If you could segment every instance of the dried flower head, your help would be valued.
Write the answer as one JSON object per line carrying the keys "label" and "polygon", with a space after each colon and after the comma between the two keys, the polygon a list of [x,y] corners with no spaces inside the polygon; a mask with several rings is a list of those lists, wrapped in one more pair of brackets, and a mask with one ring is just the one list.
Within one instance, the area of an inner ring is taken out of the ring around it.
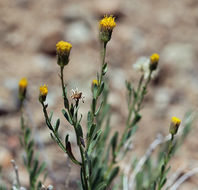
{"label": "dried flower head", "polygon": [[171,122],[170,128],[169,131],[172,135],[175,135],[177,132],[180,125],[181,121],[180,119],[176,117],[172,117]]}
{"label": "dried flower head", "polygon": [[68,64],[69,60],[69,57],[72,46],[70,43],[63,41],[59,41],[56,45],[56,50],[58,58],[57,62],[58,64],[59,65],[63,67]]}
{"label": "dried flower head", "polygon": [[39,100],[43,102],[46,100],[47,93],[48,95],[48,90],[47,85],[44,84],[43,86],[40,86],[39,91],[40,89]]}
{"label": "dried flower head", "polygon": [[72,93],[71,98],[77,102],[78,101],[81,99],[84,104],[84,98],[86,98],[82,96],[82,92],[79,92],[77,88],[74,90],[72,88]]}
{"label": "dried flower head", "polygon": [[19,85],[19,99],[22,101],[25,99],[27,86],[28,84],[28,82],[26,78],[22,78],[19,82],[18,87]]}
{"label": "dried flower head", "polygon": [[157,67],[159,60],[159,54],[155,53],[151,55],[150,58],[150,70],[153,71],[157,69]]}
{"label": "dried flower head", "polygon": [[111,38],[112,32],[114,27],[116,26],[115,17],[111,16],[113,15],[109,16],[105,15],[103,19],[101,19],[99,23],[100,33],[100,40],[105,43],[107,43]]}
{"label": "dried flower head", "polygon": [[[133,68],[138,71],[142,72],[144,75],[144,79],[147,79],[149,77],[150,69],[150,59],[147,57],[143,57],[145,56],[141,57],[133,64]],[[151,78],[155,78],[156,77],[158,73],[158,69],[154,71],[153,71],[151,75]]]}

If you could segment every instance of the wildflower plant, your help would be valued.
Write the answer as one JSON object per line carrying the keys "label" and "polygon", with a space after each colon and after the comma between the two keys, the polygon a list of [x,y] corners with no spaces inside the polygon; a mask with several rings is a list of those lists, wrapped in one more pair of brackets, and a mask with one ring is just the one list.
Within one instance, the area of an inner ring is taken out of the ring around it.
{"label": "wildflower plant", "polygon": [[[52,114],[49,116],[47,109],[48,106],[45,102],[48,90],[46,89],[44,97],[41,90],[43,87],[40,88],[39,100],[43,108],[44,117],[52,138],[58,145],[68,156],[72,162],[80,167],[80,174],[81,182],[80,189],[87,190],[104,190],[112,187],[112,183],[120,171],[119,162],[121,159],[125,157],[130,148],[125,146],[137,129],[137,125],[141,118],[142,103],[147,92],[147,88],[151,80],[151,75],[157,70],[159,59],[159,55],[155,53],[150,56],[147,72],[148,76],[145,78],[145,72],[143,72],[140,78],[137,89],[134,88],[131,82],[126,81],[127,94],[128,114],[123,134],[119,138],[119,133],[115,132],[109,141],[111,128],[110,125],[110,106],[107,101],[108,93],[108,86],[105,79],[105,76],[107,72],[108,65],[105,60],[107,44],[111,40],[112,32],[116,25],[114,16],[104,16],[104,18],[99,21],[99,37],[101,45],[101,70],[97,74],[96,79],[93,80],[91,85],[92,99],[90,109],[87,115],[87,130],[81,123],[83,115],[79,113],[79,111],[81,104],[80,99],[83,103],[83,93],[75,90],[71,97],[75,102],[69,101],[67,85],[64,82],[64,67],[69,63],[70,53],[72,46],[70,43],[61,41],[56,44],[57,56],[57,63],[60,68],[60,77],[62,89],[62,95],[64,103],[64,108],[62,112],[66,120],[73,127],[76,137],[76,141],[80,154],[80,159],[75,156],[68,134],[66,135],[64,141],[59,133],[60,119],[58,119],[54,125],[52,122]],[[152,178],[150,181],[154,188],[160,190],[166,182],[165,177],[168,170],[166,167],[171,157],[171,153],[173,149],[173,141],[181,120],[173,117],[170,130],[172,136],[168,146],[169,148],[164,157],[162,166],[161,167],[161,173],[156,176],[156,179]]]}
{"label": "wildflower plant", "polygon": [[[28,125],[27,121],[25,121],[24,114],[24,102],[26,97],[27,85],[28,84],[27,79],[24,78],[20,80],[19,85],[19,96],[20,102],[21,108],[20,106],[21,114],[21,131],[22,135],[20,137],[20,142],[22,147],[24,148],[25,154],[23,157],[23,161],[27,171],[29,175],[29,187],[28,189],[32,190],[36,190],[41,188],[42,187],[42,183],[39,179],[40,175],[42,174],[45,168],[45,163],[43,162],[40,163],[39,160],[38,155],[35,155],[35,142],[33,138],[32,137],[32,130]],[[44,97],[46,93],[46,85],[39,89],[42,95],[41,99],[42,98],[44,101]],[[17,179],[18,183],[16,187],[16,188],[20,188],[21,186],[18,180]]]}
{"label": "wildflower plant", "polygon": [[[183,125],[183,129],[178,132],[181,121],[178,117],[172,117],[170,124],[169,133],[166,137],[158,136],[151,144],[146,151],[145,155],[138,160],[133,157],[133,161],[127,165],[127,176],[120,167],[120,161],[126,157],[130,152],[130,146],[131,140],[138,128],[138,125],[142,117],[141,112],[143,102],[148,90],[148,86],[157,70],[159,63],[160,56],[156,53],[152,54],[145,62],[136,63],[134,67],[142,72],[136,88],[131,81],[126,81],[128,113],[122,134],[117,131],[112,131],[110,120],[111,116],[111,108],[107,101],[109,92],[108,84],[105,78],[108,67],[106,60],[106,54],[107,46],[111,39],[113,31],[116,26],[115,17],[106,15],[99,21],[99,36],[101,56],[101,62],[99,70],[90,85],[92,96],[89,110],[86,116],[86,127],[82,121],[83,116],[79,111],[84,99],[83,93],[77,89],[73,90],[70,98],[68,94],[68,88],[64,81],[64,70],[69,63],[72,46],[69,42],[61,41],[56,44],[57,60],[57,64],[60,70],[60,80],[62,91],[63,106],[62,113],[67,123],[71,125],[76,137],[76,144],[80,156],[77,156],[71,143],[69,134],[66,134],[63,139],[59,130],[61,123],[59,117],[54,124],[52,121],[53,113],[48,114],[48,105],[46,101],[48,93],[48,85],[45,84],[40,86],[38,99],[42,106],[45,122],[50,132],[50,136],[63,152],[67,155],[71,162],[80,168],[80,178],[79,189],[84,190],[104,190],[108,189],[139,190],[156,190],[169,189],[170,185],[165,185],[168,180],[167,175],[170,169],[169,162],[177,149],[183,142],[190,130],[194,117],[191,111],[186,115],[187,121],[182,121]],[[39,162],[38,156],[35,153],[35,142],[32,136],[32,131],[25,119],[25,107],[24,105],[28,83],[27,78],[22,78],[19,83],[19,95],[21,115],[21,133],[20,142],[25,151],[24,161],[29,177],[29,185],[28,189],[32,190],[53,189],[51,185],[45,187],[41,182],[39,176],[43,173],[46,166],[44,162]],[[15,190],[24,189],[21,185],[18,176],[17,184],[11,189]],[[153,159],[152,154],[159,144],[157,155],[157,160]],[[120,176],[121,183],[114,183],[117,176]],[[0,190],[7,188],[0,184]],[[17,177],[19,172],[16,172]]]}

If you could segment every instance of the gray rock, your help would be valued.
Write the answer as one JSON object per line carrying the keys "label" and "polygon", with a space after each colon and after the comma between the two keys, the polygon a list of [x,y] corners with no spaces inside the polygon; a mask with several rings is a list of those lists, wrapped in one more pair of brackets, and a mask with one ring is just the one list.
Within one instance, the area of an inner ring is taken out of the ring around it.
{"label": "gray rock", "polygon": [[160,116],[161,116],[166,112],[171,101],[173,95],[171,90],[167,88],[159,88],[156,92],[154,98],[154,103],[157,115]]}
{"label": "gray rock", "polygon": [[65,31],[66,31],[64,36],[66,40],[67,39],[71,39],[70,40],[73,44],[76,43],[76,44],[79,43],[86,43],[92,40],[93,39],[93,35],[91,31],[91,29],[88,24],[82,21],[79,21],[72,23],[67,26]]}
{"label": "gray rock", "polygon": [[162,59],[166,62],[176,66],[183,69],[187,69],[192,68],[194,63],[196,59],[196,56],[195,51],[193,45],[185,43],[177,42],[175,43],[171,43],[166,46],[165,47],[162,51],[161,56]]}
{"label": "gray rock", "polygon": [[52,66],[51,61],[51,57],[47,55],[42,54],[38,54],[34,56],[34,62],[37,67],[38,65],[38,68],[44,70],[44,71],[48,70],[46,71],[51,71],[53,69]]}
{"label": "gray rock", "polygon": [[117,90],[121,90],[125,89],[125,80],[126,80],[124,71],[121,69],[113,69],[110,74],[111,84],[113,87],[114,88]]}
{"label": "gray rock", "polygon": [[56,55],[56,43],[61,40],[63,40],[63,36],[61,32],[59,31],[55,31],[47,34],[45,34],[47,35],[42,38],[44,39],[41,39],[40,46],[39,48],[41,52],[42,52],[49,55],[54,55],[52,56]]}

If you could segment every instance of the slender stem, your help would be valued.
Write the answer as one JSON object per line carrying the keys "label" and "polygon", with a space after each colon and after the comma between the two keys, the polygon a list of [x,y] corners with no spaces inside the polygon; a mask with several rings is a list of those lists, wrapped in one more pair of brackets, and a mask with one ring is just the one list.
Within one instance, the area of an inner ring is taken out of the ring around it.
{"label": "slender stem", "polygon": [[61,79],[61,83],[63,94],[63,98],[66,99],[67,98],[65,90],[64,77],[63,73],[64,67],[62,66],[60,66],[61,73],[60,77]]}
{"label": "slender stem", "polygon": [[[46,108],[46,107],[42,101],[41,103],[43,107],[43,110],[46,121],[46,123],[51,131],[53,132],[53,134],[55,137],[60,148],[67,154],[68,154],[68,153],[65,147],[61,141],[58,135],[54,130],[53,126],[52,126],[50,121],[49,118]],[[81,165],[81,163],[74,159],[71,159],[73,162],[74,163],[78,165]]]}
{"label": "slender stem", "polygon": [[[135,126],[134,125],[138,122],[135,122],[136,119],[134,115],[134,118],[131,122],[131,118],[134,112],[135,114],[139,112],[144,98],[144,96],[146,92],[147,87],[151,79],[152,70],[151,72],[150,70],[149,75],[143,87],[142,88],[142,84],[144,76],[145,75],[142,75],[139,81],[138,86],[136,93],[135,99],[134,99],[132,104],[130,108],[129,107],[129,112],[125,129],[123,134],[121,138],[121,140],[118,146],[117,152],[119,152],[121,148],[122,147],[124,142],[123,142],[127,134],[127,131],[132,127],[131,125]],[[136,106],[137,104],[137,108],[135,108]]]}
{"label": "slender stem", "polygon": [[162,166],[164,168],[163,171],[161,171],[158,182],[158,190],[161,190],[162,186],[161,185],[162,181],[164,178],[164,174],[166,171],[166,167],[170,159],[173,148],[173,144],[174,136],[175,135],[171,134],[171,138],[168,145],[168,150],[164,158],[164,162]]}
{"label": "slender stem", "polygon": [[99,86],[100,86],[103,79],[103,67],[105,63],[106,51],[106,49],[107,43],[102,43],[103,48],[102,46],[101,51],[101,63],[102,61],[101,67],[101,71],[99,81],[98,80]]}
{"label": "slender stem", "polygon": [[83,175],[85,183],[86,190],[90,190],[88,183],[88,180],[86,176],[86,166],[84,157],[84,153],[83,149],[81,145],[79,145],[80,152],[82,160],[82,164],[81,168],[82,166]]}
{"label": "slender stem", "polygon": [[129,127],[132,114],[134,110],[135,105],[138,100],[139,95],[141,88],[143,80],[144,75],[142,75],[139,81],[138,87],[137,90],[136,98],[134,99],[131,107],[130,107],[128,116],[127,121],[127,128],[126,129]]}

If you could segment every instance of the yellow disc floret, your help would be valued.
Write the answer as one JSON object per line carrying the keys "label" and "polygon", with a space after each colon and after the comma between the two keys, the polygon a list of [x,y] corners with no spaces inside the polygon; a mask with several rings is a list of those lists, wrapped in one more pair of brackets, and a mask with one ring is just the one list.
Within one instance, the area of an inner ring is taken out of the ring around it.
{"label": "yellow disc floret", "polygon": [[159,54],[155,53],[151,55],[150,58],[151,63],[154,63],[159,61]]}
{"label": "yellow disc floret", "polygon": [[92,82],[92,84],[97,86],[98,84],[98,80],[96,79],[95,78]]}
{"label": "yellow disc floret", "polygon": [[73,46],[69,43],[64,41],[59,41],[56,45],[56,47],[57,53],[61,53],[62,54],[70,52],[70,51],[72,47]]}
{"label": "yellow disc floret", "polygon": [[27,87],[28,83],[27,79],[26,78],[22,78],[19,82],[19,87],[25,89]]}
{"label": "yellow disc floret", "polygon": [[176,117],[172,117],[170,126],[169,131],[172,135],[175,135],[177,132],[180,125],[181,121],[180,119]]}
{"label": "yellow disc floret", "polygon": [[180,119],[176,117],[172,117],[172,119],[171,120],[174,125],[178,125],[179,126],[181,122],[181,120]]}
{"label": "yellow disc floret", "polygon": [[112,15],[108,17],[106,14],[102,20],[101,19],[99,25],[100,29],[107,30],[112,30],[116,25],[115,21],[115,17],[112,16]]}
{"label": "yellow disc floret", "polygon": [[42,86],[40,86],[40,96],[47,96],[48,92],[47,84],[46,86],[45,84]]}

